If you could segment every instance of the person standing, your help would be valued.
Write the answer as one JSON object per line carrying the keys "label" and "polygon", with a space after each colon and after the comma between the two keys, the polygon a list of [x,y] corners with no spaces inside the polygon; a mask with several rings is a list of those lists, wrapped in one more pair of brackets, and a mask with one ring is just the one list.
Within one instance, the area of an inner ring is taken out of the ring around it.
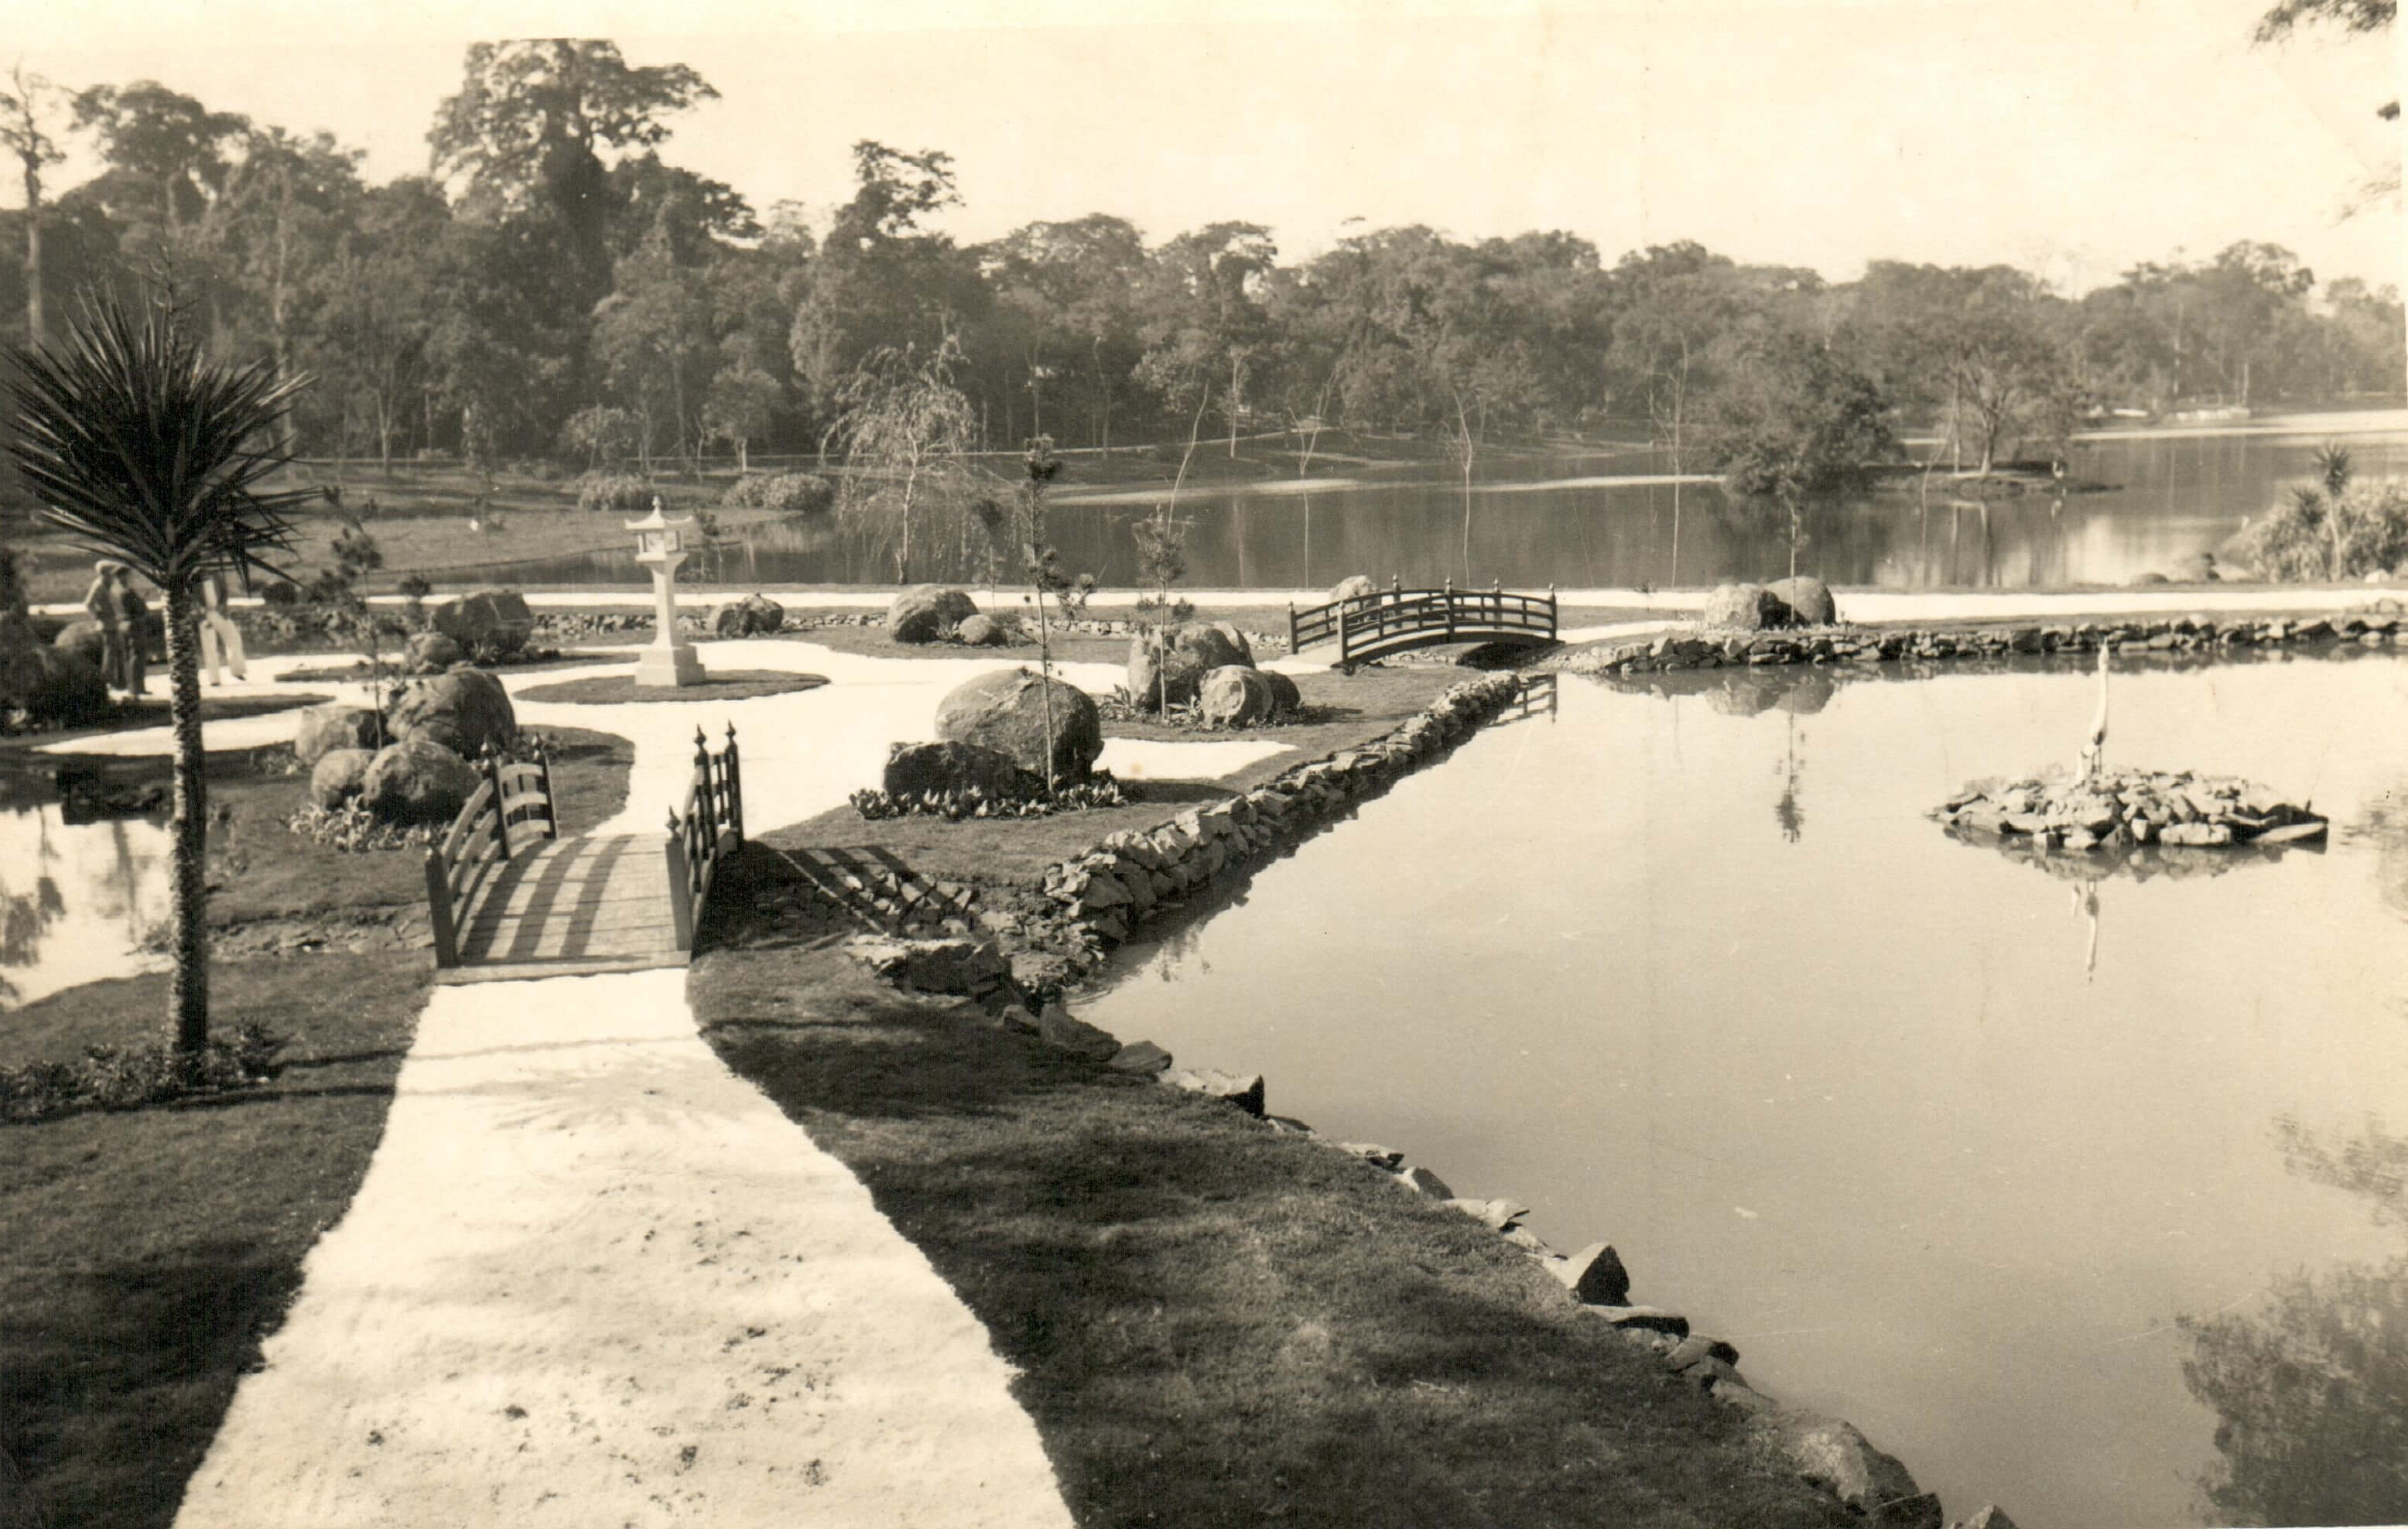
{"label": "person standing", "polygon": [[116,577],[117,564],[105,560],[94,564],[94,577],[82,601],[88,617],[98,625],[102,638],[101,668],[105,683],[111,689],[124,690],[126,674],[124,639],[121,624],[122,611]]}
{"label": "person standing", "polygon": [[147,646],[144,619],[149,607],[130,584],[130,570],[121,563],[112,566],[120,605],[127,692],[133,698],[141,698],[145,693]]}
{"label": "person standing", "polygon": [[208,683],[214,686],[221,684],[221,656],[237,682],[247,679],[246,655],[241,632],[226,613],[226,596],[222,572],[210,572],[200,580],[203,607],[201,617],[201,638],[203,657]]}

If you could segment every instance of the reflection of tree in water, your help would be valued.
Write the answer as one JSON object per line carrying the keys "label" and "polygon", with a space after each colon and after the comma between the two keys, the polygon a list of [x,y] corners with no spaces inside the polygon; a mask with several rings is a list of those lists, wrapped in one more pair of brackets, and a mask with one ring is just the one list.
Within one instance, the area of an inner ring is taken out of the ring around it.
{"label": "reflection of tree in water", "polygon": [[1797,714],[1794,710],[1786,715],[1786,747],[1783,773],[1783,789],[1775,803],[1774,815],[1784,842],[1795,843],[1800,839],[1805,820],[1799,794],[1804,762],[1799,748],[1802,739],[1798,730]]}
{"label": "reflection of tree in water", "polygon": [[[64,895],[50,868],[59,856],[50,840],[49,816],[36,808],[37,858],[40,866],[31,890],[20,892],[0,885],[0,967],[29,967],[36,964],[42,936],[65,913]],[[15,998],[17,989],[0,977],[0,998]]]}
{"label": "reflection of tree in water", "polygon": [[[2207,1504],[2224,1520],[2273,1525],[2394,1523],[2408,1520],[2408,1256],[2375,1266],[2353,1265],[2313,1275],[2303,1270],[2278,1279],[2258,1311],[2179,1320],[2194,1349],[2183,1368],[2189,1390],[2219,1416],[2214,1441],[2222,1461],[2200,1483]],[[2385,1134],[2375,1122],[2337,1149],[2323,1144],[2293,1120],[2280,1119],[2275,1133],[2292,1173],[2368,1197],[2377,1222],[2408,1231],[2408,1140]]]}

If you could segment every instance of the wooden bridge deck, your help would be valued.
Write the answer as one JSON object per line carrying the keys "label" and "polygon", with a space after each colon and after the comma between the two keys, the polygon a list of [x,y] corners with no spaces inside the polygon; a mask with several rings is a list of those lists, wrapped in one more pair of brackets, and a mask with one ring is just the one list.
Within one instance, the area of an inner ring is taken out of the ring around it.
{"label": "wooden bridge deck", "polygon": [[561,840],[536,840],[494,872],[493,880],[459,936],[461,965],[438,971],[439,981],[465,982],[633,970],[687,965],[689,955],[677,947],[664,846],[655,836],[581,836]]}

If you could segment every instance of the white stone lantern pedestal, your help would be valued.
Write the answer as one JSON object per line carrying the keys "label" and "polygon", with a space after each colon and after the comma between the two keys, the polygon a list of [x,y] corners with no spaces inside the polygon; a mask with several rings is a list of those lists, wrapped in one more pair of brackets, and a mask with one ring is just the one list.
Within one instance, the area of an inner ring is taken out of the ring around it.
{"label": "white stone lantern pedestal", "polygon": [[673,592],[674,572],[684,559],[683,532],[695,522],[689,518],[665,519],[661,501],[655,496],[651,516],[625,524],[637,536],[637,560],[652,568],[655,594],[656,630],[654,640],[639,656],[633,682],[638,687],[675,688],[699,683],[706,677],[693,648],[679,635]]}

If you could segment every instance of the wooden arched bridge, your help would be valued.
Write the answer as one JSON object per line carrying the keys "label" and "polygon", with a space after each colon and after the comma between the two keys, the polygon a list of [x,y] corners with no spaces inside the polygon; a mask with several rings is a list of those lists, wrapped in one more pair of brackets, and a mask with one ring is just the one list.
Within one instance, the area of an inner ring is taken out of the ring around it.
{"label": "wooden arched bridge", "polygon": [[1552,587],[1542,595],[1490,589],[1458,589],[1450,582],[1437,588],[1405,589],[1393,579],[1390,587],[1302,609],[1289,608],[1290,652],[1333,643],[1337,648],[1336,662],[1340,667],[1396,653],[1456,643],[1513,643],[1536,645],[1556,641],[1558,602]]}
{"label": "wooden arched bridge", "polygon": [[426,856],[425,870],[437,981],[450,983],[637,970],[688,963],[698,920],[722,858],[743,842],[740,759],[732,725],[723,749],[714,752],[698,729],[693,772],[682,809],[669,812],[666,842],[639,835],[559,836],[548,764],[539,752],[530,761],[480,760],[486,779]]}

